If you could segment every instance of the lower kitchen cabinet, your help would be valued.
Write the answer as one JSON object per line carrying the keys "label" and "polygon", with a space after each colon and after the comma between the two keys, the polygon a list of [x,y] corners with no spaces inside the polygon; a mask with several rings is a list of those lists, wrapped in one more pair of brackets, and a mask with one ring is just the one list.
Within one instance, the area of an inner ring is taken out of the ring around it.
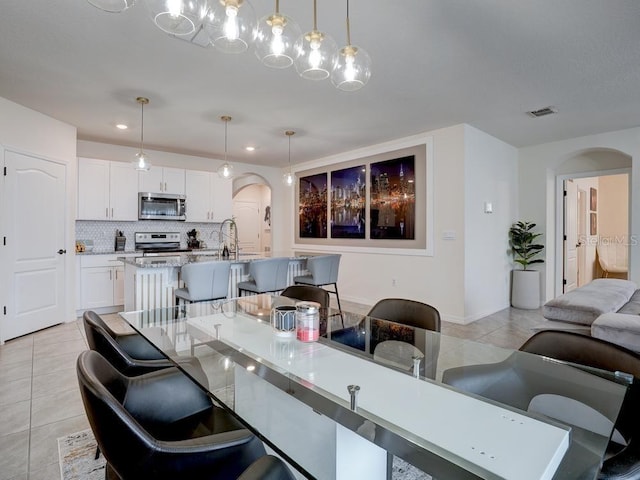
{"label": "lower kitchen cabinet", "polygon": [[123,255],[90,255],[92,256],[81,257],[80,278],[80,293],[81,299],[80,306],[80,310],[99,309],[124,305],[124,265],[116,258]]}

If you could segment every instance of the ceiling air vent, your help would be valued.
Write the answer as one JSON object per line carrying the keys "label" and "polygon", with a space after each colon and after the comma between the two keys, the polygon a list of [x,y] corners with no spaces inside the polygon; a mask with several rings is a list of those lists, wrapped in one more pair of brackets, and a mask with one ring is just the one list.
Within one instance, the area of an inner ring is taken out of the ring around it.
{"label": "ceiling air vent", "polygon": [[537,110],[527,112],[528,115],[535,118],[557,113],[557,109],[553,107],[549,106],[549,107],[542,108]]}

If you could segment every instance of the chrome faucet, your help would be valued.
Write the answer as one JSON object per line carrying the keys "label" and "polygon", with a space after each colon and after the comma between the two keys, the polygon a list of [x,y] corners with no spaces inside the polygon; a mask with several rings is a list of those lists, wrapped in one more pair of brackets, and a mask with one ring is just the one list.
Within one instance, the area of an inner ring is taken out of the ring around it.
{"label": "chrome faucet", "polygon": [[[233,218],[229,218],[222,221],[220,225],[219,232],[219,245],[218,258],[221,259],[222,258],[222,254],[225,236],[234,242],[230,246],[233,250],[234,259],[238,260],[239,256],[239,246],[238,237],[237,226]],[[224,232],[224,227],[228,222],[230,226],[230,229],[233,233],[233,237],[230,235]]]}

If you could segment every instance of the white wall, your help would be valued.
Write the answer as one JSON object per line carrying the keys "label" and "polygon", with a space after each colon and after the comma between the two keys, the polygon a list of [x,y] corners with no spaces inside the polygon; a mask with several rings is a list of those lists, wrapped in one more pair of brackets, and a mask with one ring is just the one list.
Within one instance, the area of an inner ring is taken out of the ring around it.
{"label": "white wall", "polygon": [[[487,313],[491,313],[505,307],[508,301],[505,284],[509,269],[504,244],[512,217],[511,212],[497,214],[491,224],[481,226],[483,235],[488,239],[492,257],[499,257],[499,266],[490,268],[497,281],[487,283],[485,268],[473,266],[469,274],[474,275],[479,272],[482,278],[469,280],[474,299],[466,305],[465,264],[465,244],[468,238],[465,214],[466,196],[483,197],[485,192],[503,189],[496,201],[505,205],[515,205],[515,184],[516,150],[477,130],[460,125],[325,158],[295,166],[297,172],[425,143],[427,137],[433,140],[433,170],[433,199],[434,207],[433,230],[434,256],[357,252],[337,247],[313,246],[307,248],[317,251],[342,251],[339,279],[339,287],[342,298],[371,305],[384,297],[401,297],[426,302],[437,308],[445,320],[460,323],[467,323]],[[482,175],[483,181],[471,187],[469,191],[465,188],[465,137],[467,133],[471,136],[468,146],[478,152],[471,154],[470,163],[479,170],[483,170],[483,162],[490,162]],[[294,243],[295,200],[293,191],[288,191],[286,200],[290,222],[286,228],[290,249]],[[455,240],[443,240],[444,231],[455,233]],[[493,172],[494,168],[507,168],[507,172]],[[497,246],[492,242],[498,237],[502,246]],[[491,181],[491,185],[485,189],[485,180]],[[478,233],[475,224],[471,231]]]}
{"label": "white wall", "polygon": [[[552,240],[556,238],[557,207],[556,202],[556,176],[560,173],[572,173],[561,168],[564,162],[590,150],[611,150],[617,154],[609,164],[609,168],[616,169],[621,166],[619,161],[620,153],[630,157],[632,169],[631,178],[631,192],[630,205],[640,205],[640,132],[640,128],[604,133],[519,149],[519,194],[520,216],[538,223],[546,241],[544,275],[544,287],[545,301],[556,296],[559,287],[555,281],[556,258],[562,258],[562,254]],[[634,245],[632,240],[630,250],[630,278],[636,282],[640,281],[640,245]],[[637,238],[640,221],[640,208],[632,208],[630,215],[630,233]],[[598,171],[602,169],[602,162],[596,162],[592,165],[576,161],[575,167],[587,171]]]}
{"label": "white wall", "polygon": [[[64,164],[66,168],[66,179],[67,197],[66,214],[68,219],[65,238],[67,252],[75,252],[74,220],[76,215],[76,180],[77,176],[76,165],[76,128],[35,111],[0,97],[0,145],[6,149],[27,153]],[[75,255],[67,255],[66,262],[66,303],[67,321],[75,319]]]}
{"label": "white wall", "polygon": [[[510,300],[510,272],[512,268],[512,257],[509,253],[508,231],[513,222],[518,219],[517,184],[517,149],[470,126],[465,126],[464,143],[465,147],[464,176],[464,205],[465,223],[464,242],[465,252],[464,259],[464,283],[466,320],[476,319],[509,306]],[[485,213],[485,202],[490,202],[493,208],[493,213]]]}
{"label": "white wall", "polygon": [[615,238],[624,238],[628,233],[628,223],[629,215],[628,194],[629,180],[628,175],[612,175],[599,177],[598,204],[598,233],[600,237]]}

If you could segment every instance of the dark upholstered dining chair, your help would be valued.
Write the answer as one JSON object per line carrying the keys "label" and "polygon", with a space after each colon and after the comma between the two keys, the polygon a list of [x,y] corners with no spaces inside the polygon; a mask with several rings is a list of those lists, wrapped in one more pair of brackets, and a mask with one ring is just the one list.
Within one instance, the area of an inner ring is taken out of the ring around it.
{"label": "dark upholstered dining chair", "polygon": [[378,318],[396,322],[415,327],[436,332],[440,332],[441,326],[441,319],[438,310],[430,305],[420,302],[412,300],[397,298],[388,298],[378,301],[371,309],[367,315],[374,318]]}
{"label": "dark upholstered dining chair", "polygon": [[[174,362],[156,348],[146,339],[136,332],[122,334],[114,332],[98,314],[92,311],[86,311],[83,315],[83,324],[90,349],[96,351],[106,358],[115,368],[125,375],[133,376],[175,366]],[[182,357],[175,360],[178,364],[204,386],[208,385],[207,377],[201,367],[199,360],[194,357]],[[172,344],[168,338],[162,341],[167,347],[167,351],[171,351]]]}
{"label": "dark upholstered dining chair", "polygon": [[261,441],[222,408],[215,406],[203,390],[177,368],[169,368],[134,377],[128,377],[120,373],[100,353],[90,350],[81,353],[77,361],[77,373],[82,399],[89,422],[99,447],[107,462],[106,478],[137,479],[143,478],[166,479],[236,479],[255,461],[266,454]]}
{"label": "dark upholstered dining chair", "polygon": [[[372,307],[366,316],[390,321],[413,327],[440,333],[441,323],[440,315],[437,309],[427,304],[413,300],[397,298],[387,298],[379,301]],[[378,344],[374,351],[374,359],[406,370],[413,368],[413,357],[424,357],[424,362],[421,363],[420,373],[428,378],[435,379],[440,342],[438,336],[426,336],[425,341],[424,352],[415,346],[399,340],[387,340]]]}
{"label": "dark upholstered dining chair", "polygon": [[237,480],[294,480],[296,479],[281,459],[272,455],[265,455],[257,460],[248,468],[243,473]]}
{"label": "dark upholstered dining chair", "polygon": [[[536,333],[520,347],[520,351],[575,364],[615,372],[624,372],[636,378],[631,385],[624,403],[615,423],[615,430],[603,463],[598,473],[597,479],[640,479],[640,412],[638,408],[640,401],[640,354],[622,347],[596,338],[573,332],[549,330]],[[567,382],[541,383],[536,380],[535,369],[541,367],[530,359],[512,355],[504,361],[492,364],[457,367],[446,370],[443,374],[443,383],[525,410],[540,411],[531,407],[539,395],[551,395],[569,398],[585,405],[595,412],[595,416],[607,416],[608,407],[590,396],[576,394]],[[542,413],[553,418],[557,411],[545,409]],[[586,471],[583,478],[594,478],[596,471]]]}
{"label": "dark upholstered dining chair", "polygon": [[311,301],[320,304],[320,307],[328,310],[330,301],[329,292],[319,287],[308,285],[291,285],[283,290],[280,295],[290,298],[302,301]]}

